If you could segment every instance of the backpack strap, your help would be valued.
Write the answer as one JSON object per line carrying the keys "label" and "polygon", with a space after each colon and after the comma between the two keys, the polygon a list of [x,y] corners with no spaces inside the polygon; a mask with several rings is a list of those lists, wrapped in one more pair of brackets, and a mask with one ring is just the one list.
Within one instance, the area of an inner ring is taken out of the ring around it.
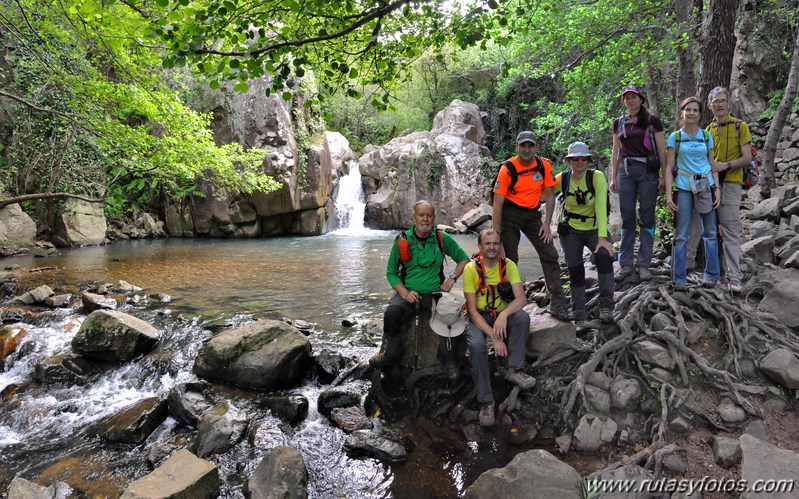
{"label": "backpack strap", "polygon": [[[443,283],[444,279],[444,264],[447,256],[445,251],[443,235],[440,229],[436,228],[435,231],[437,246],[443,257],[439,272],[440,281]],[[412,255],[408,241],[406,231],[403,231],[395,237],[395,242],[400,245],[403,240],[405,243],[405,251],[407,251],[407,261],[409,261]],[[403,259],[403,249],[400,247],[400,258],[398,263],[401,282],[405,283],[406,273],[406,260]]]}
{"label": "backpack strap", "polygon": [[[570,168],[563,173],[567,176],[564,183],[563,176],[561,180],[562,186],[562,192],[564,192],[564,210],[563,212],[565,219],[573,218],[578,219],[584,222],[592,219],[596,219],[596,212],[594,216],[588,216],[569,212],[565,210],[566,197],[569,195],[574,195],[569,190],[569,186],[571,174],[571,170]],[[593,182],[595,169],[591,168],[586,170],[585,175],[587,191],[592,197],[596,198],[595,187]]]}
{"label": "backpack strap", "polygon": [[[471,256],[476,267],[478,274],[477,294],[486,294],[486,306],[483,312],[490,312],[492,316],[496,317],[497,313],[495,304],[498,297],[497,285],[487,285],[487,275],[483,261],[482,253],[477,252]],[[500,267],[500,282],[507,282],[507,261],[504,257],[497,260]]]}
{"label": "backpack strap", "polygon": [[511,177],[511,181],[507,191],[515,193],[515,186],[519,176],[538,170],[541,173],[542,179],[544,174],[543,164],[539,156],[537,154],[535,157],[535,166],[521,171],[517,171],[515,166],[509,159],[502,164],[505,164]]}

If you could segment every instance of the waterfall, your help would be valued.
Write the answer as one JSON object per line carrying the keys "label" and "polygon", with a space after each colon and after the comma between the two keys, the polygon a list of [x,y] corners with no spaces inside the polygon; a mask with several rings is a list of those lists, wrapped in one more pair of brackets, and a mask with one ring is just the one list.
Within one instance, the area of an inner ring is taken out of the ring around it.
{"label": "waterfall", "polygon": [[349,170],[348,174],[340,178],[337,195],[334,201],[334,206],[339,228],[334,233],[361,233],[369,230],[364,227],[365,203],[365,197],[363,192],[361,176],[357,160],[352,160],[347,162],[347,166]]}

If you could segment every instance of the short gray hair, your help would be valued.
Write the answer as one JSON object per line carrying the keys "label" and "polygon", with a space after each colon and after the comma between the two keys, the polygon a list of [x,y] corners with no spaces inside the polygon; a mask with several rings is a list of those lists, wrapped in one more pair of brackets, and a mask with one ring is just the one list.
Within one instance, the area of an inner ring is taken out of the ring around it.
{"label": "short gray hair", "polygon": [[412,212],[416,213],[417,212],[417,208],[422,205],[428,205],[432,207],[435,215],[436,210],[434,205],[430,201],[426,200],[418,200],[414,205],[414,211]]}
{"label": "short gray hair", "polygon": [[723,86],[719,86],[714,88],[709,92],[707,101],[709,105],[710,104],[716,95],[724,93],[727,97],[729,97],[729,93],[727,89]]}

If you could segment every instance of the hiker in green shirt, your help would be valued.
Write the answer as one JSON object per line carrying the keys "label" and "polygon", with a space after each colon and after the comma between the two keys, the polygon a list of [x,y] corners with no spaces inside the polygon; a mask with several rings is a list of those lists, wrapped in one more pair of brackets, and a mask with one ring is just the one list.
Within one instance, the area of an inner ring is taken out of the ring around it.
{"label": "hiker in green shirt", "polygon": [[[384,315],[384,330],[387,342],[384,350],[370,359],[369,364],[375,368],[386,368],[398,364],[402,357],[402,335],[403,327],[419,309],[431,311],[435,292],[450,291],[462,273],[468,261],[468,255],[451,236],[435,228],[435,208],[429,201],[419,201],[414,206],[414,225],[396,238],[392,247],[386,270],[386,277],[395,292]],[[448,379],[457,381],[459,371],[456,356],[462,336],[448,338],[440,336],[437,358],[444,364]],[[444,276],[444,260],[445,254],[458,263],[452,275]]]}

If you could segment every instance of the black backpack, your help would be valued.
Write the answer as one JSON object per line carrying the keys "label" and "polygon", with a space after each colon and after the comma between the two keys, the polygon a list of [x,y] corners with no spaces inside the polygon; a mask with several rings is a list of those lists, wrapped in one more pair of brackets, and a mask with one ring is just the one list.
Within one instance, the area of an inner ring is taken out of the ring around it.
{"label": "black backpack", "polygon": [[501,163],[491,184],[491,191],[489,199],[489,203],[493,206],[494,194],[493,190],[496,185],[502,165],[505,165],[511,178],[510,184],[508,188],[508,192],[515,193],[515,186],[519,176],[538,170],[543,178],[544,174],[544,168],[540,157],[536,154],[535,159],[535,165],[530,168],[517,172],[515,165],[509,159]]}
{"label": "black backpack", "polygon": [[[561,192],[559,198],[559,202],[563,203],[564,209],[564,215],[565,219],[572,218],[576,218],[584,221],[597,217],[589,217],[582,215],[575,214],[565,211],[565,207],[566,197],[572,193],[569,193],[570,179],[572,171],[570,168],[562,172],[561,181]],[[588,169],[586,172],[586,181],[588,193],[595,197],[595,189],[593,183],[593,176],[596,169]],[[606,204],[607,208],[607,214],[610,215],[611,209],[609,189],[608,191]]]}

